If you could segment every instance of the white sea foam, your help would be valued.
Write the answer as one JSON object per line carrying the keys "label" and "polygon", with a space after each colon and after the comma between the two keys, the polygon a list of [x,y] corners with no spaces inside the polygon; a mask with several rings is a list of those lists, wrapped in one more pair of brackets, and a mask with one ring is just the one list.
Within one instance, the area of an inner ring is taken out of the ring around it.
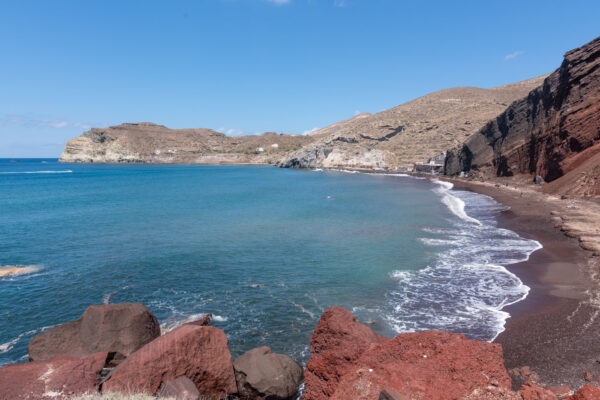
{"label": "white sea foam", "polygon": [[[201,319],[207,315],[207,313],[195,313],[187,316],[179,314],[173,315],[169,317],[164,321],[160,325],[162,334],[167,333],[180,326],[184,324],[196,321]],[[211,320],[215,322],[225,322],[229,319],[223,316],[217,315],[212,315]]]}
{"label": "white sea foam", "polygon": [[439,185],[439,187],[435,189],[436,192],[442,195],[442,202],[447,206],[449,210],[463,220],[481,225],[480,221],[467,215],[464,209],[465,208],[465,204],[463,200],[451,194],[450,191],[453,187],[452,183],[443,181],[435,180],[431,181]]}
{"label": "white sea foam", "polygon": [[383,313],[387,322],[396,333],[429,329],[438,329],[467,334],[471,338],[492,341],[504,330],[505,321],[511,315],[502,309],[524,299],[530,290],[517,276],[504,267],[508,265],[528,260],[531,254],[542,247],[539,242],[523,238],[514,232],[496,227],[495,215],[504,208],[489,197],[467,192],[452,190],[452,184],[438,181],[438,191],[453,207],[448,207],[458,218],[451,221],[452,227],[427,227],[422,231],[429,236],[419,239],[423,244],[440,248],[438,255],[427,267],[416,271],[394,271],[390,278],[397,283],[396,288],[387,294],[388,304]]}
{"label": "white sea foam", "polygon": [[32,330],[24,332],[20,334],[15,338],[7,342],[0,345],[0,354],[6,353],[13,349],[15,345],[16,345],[23,339],[44,331],[53,327],[53,325],[47,326]]}
{"label": "white sea foam", "polygon": [[46,171],[6,171],[0,172],[0,174],[54,174],[71,173],[74,171],[70,170],[57,170],[51,171],[53,170],[48,170]]}

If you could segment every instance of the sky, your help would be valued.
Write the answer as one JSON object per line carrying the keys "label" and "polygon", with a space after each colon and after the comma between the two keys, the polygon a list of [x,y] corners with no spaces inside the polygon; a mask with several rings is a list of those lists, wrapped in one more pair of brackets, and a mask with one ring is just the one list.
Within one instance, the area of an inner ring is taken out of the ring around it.
{"label": "sky", "polygon": [[131,0],[41,1],[0,0],[0,157],[58,157],[67,140],[93,127],[104,127],[125,122],[151,121],[172,128],[211,128],[233,136],[274,131],[282,133],[306,133],[363,112],[379,112],[439,89],[461,86],[491,87],[535,77],[557,69],[565,52],[582,45],[600,35],[600,1],[510,1],[290,0]]}

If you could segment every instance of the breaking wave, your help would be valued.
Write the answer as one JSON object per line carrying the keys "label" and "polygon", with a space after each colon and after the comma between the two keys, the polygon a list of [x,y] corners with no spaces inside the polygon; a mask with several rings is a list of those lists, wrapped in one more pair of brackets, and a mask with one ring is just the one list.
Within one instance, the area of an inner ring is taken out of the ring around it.
{"label": "breaking wave", "polygon": [[444,203],[457,218],[452,220],[449,228],[425,228],[421,242],[436,249],[437,254],[426,268],[415,271],[400,270],[392,272],[390,278],[396,283],[395,288],[387,293],[387,308],[382,315],[396,333],[434,329],[463,333],[474,339],[492,341],[504,330],[505,321],[510,315],[503,309],[507,306],[522,300],[528,295],[529,289],[517,276],[507,270],[505,266],[527,260],[532,253],[542,247],[539,242],[520,237],[517,233],[497,227],[495,216],[505,208],[489,197],[464,191],[451,190],[452,184],[438,181],[439,187],[434,190],[442,195]]}

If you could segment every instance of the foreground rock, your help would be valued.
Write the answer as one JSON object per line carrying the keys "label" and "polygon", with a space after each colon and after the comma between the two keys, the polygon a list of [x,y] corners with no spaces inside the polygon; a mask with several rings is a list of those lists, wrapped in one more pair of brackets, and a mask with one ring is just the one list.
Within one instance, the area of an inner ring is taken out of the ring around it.
{"label": "foreground rock", "polygon": [[600,195],[600,92],[600,37],[587,44],[565,54],[563,64],[543,81],[543,85],[530,92],[528,96],[512,104],[501,114],[489,123],[477,134],[472,136],[460,149],[447,153],[445,173],[454,176],[462,171],[476,170],[499,176],[510,176],[518,174],[530,174],[532,182],[536,175],[550,184],[544,184],[544,190],[551,193],[595,196]]}
{"label": "foreground rock", "polygon": [[302,368],[298,363],[288,356],[274,353],[270,348],[265,346],[254,349],[245,353],[233,362],[239,395],[244,399],[251,400],[287,400],[292,398],[298,391],[302,378]]}
{"label": "foreground rock", "polygon": [[592,385],[588,384],[580,389],[573,395],[565,398],[565,400],[596,400],[600,399],[600,389]]}
{"label": "foreground rock", "polygon": [[120,304],[96,305],[89,306],[79,319],[59,325],[32,338],[28,346],[29,360],[33,361],[48,360],[58,355],[66,355],[79,358],[83,358],[99,352],[116,352],[126,357],[154,339],[160,336],[160,327],[156,318],[142,303],[122,303]]}
{"label": "foreground rock", "polygon": [[364,325],[358,323],[350,312],[337,306],[325,311],[311,339],[311,357],[305,373],[306,390],[303,400],[346,399],[378,400],[383,391],[393,397],[395,392],[397,398],[456,399],[470,395],[478,389],[492,386],[510,392],[511,381],[503,364],[501,345],[468,340],[462,335],[432,331],[402,334],[392,339],[383,338]]}
{"label": "foreground rock", "polygon": [[83,359],[66,356],[58,356],[49,361],[44,361],[10,365],[0,369],[0,400],[12,400],[53,399],[88,393],[97,393],[100,382],[100,373],[106,364],[108,353],[99,353]]}
{"label": "foreground rock", "polygon": [[161,391],[158,397],[161,398],[166,398],[178,400],[199,400],[200,394],[194,383],[187,377],[184,376],[167,382]]}
{"label": "foreground rock", "polygon": [[225,398],[229,395],[237,393],[237,389],[231,355],[229,351],[226,337],[223,331],[214,327],[185,324],[154,340],[131,355],[113,371],[108,379],[102,386],[102,393],[112,392],[158,394],[168,381],[185,376],[193,382],[201,395],[213,398]]}

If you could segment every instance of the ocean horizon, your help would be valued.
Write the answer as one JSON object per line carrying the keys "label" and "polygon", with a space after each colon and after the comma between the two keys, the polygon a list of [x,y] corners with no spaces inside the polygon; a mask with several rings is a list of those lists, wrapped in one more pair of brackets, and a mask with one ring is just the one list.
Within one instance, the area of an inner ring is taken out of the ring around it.
{"label": "ocean horizon", "polygon": [[77,318],[89,304],[143,302],[158,318],[163,332],[211,312],[214,325],[226,331],[233,357],[263,344],[306,363],[310,336],[323,310],[335,304],[347,308],[381,335],[391,336],[405,332],[435,329],[465,334],[468,338],[491,341],[503,330],[508,314],[502,309],[525,298],[530,289],[505,266],[526,260],[541,244],[497,226],[497,215],[505,208],[488,196],[453,189],[450,183],[395,174],[369,174],[338,170],[300,170],[255,166],[61,164],[55,159],[0,159],[0,266],[28,267],[27,274],[0,278],[1,319],[8,322],[0,334],[0,364],[26,361],[29,338],[64,321]]}

